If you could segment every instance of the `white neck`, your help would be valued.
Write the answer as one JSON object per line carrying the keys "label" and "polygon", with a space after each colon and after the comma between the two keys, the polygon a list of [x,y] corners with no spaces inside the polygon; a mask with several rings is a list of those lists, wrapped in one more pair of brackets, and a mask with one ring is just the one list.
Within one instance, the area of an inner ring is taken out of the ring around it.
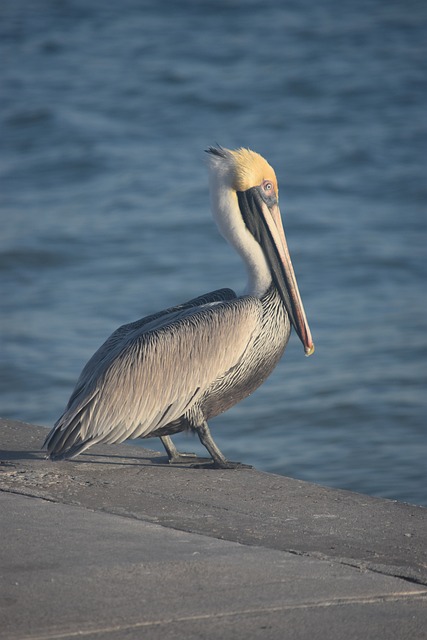
{"label": "white neck", "polygon": [[260,298],[268,289],[272,281],[270,270],[261,247],[249,231],[245,225],[239,207],[236,192],[230,187],[224,186],[223,182],[218,180],[216,174],[210,173],[210,186],[212,213],[221,234],[236,250],[242,258],[245,264],[248,276],[248,282],[243,294],[252,295]]}

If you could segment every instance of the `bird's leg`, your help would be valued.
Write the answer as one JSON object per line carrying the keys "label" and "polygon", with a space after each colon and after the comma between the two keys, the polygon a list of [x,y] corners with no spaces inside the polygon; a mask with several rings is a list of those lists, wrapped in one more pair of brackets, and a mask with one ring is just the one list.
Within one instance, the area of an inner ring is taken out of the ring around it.
{"label": "bird's leg", "polygon": [[252,468],[252,466],[237,462],[228,461],[215,443],[211,435],[207,422],[203,419],[195,428],[201,442],[212,456],[213,462],[209,465],[192,464],[197,467],[208,466],[225,469]]}
{"label": "bird's leg", "polygon": [[160,436],[160,439],[165,449],[169,459],[169,464],[191,464],[195,462],[203,464],[209,461],[209,459],[197,456],[197,454],[193,453],[180,453],[177,449],[172,440],[170,436]]}

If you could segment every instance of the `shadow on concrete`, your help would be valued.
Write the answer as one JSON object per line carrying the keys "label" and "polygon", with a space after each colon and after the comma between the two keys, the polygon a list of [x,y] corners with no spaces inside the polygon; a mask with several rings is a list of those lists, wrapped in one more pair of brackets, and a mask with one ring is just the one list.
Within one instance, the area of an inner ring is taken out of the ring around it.
{"label": "shadow on concrete", "polygon": [[0,450],[0,462],[5,461],[18,460],[41,459],[45,459],[45,454],[41,451],[36,451],[14,450]]}
{"label": "shadow on concrete", "polygon": [[84,453],[77,458],[69,461],[78,464],[88,464],[131,466],[169,466],[167,456],[147,456],[141,457],[117,455],[112,454],[107,456],[102,454],[88,453],[86,458]]}

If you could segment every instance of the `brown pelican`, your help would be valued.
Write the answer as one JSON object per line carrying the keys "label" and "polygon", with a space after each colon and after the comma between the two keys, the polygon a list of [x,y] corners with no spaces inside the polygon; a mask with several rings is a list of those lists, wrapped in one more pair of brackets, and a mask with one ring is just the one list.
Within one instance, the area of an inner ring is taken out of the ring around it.
{"label": "brown pelican", "polygon": [[171,462],[190,462],[192,454],[180,454],[170,438],[172,434],[186,430],[195,431],[211,456],[210,464],[223,468],[246,466],[227,461],[213,440],[206,422],[239,402],[259,387],[275,367],[283,353],[293,325],[304,347],[306,355],[312,355],[314,348],[287,246],[278,205],[278,187],[275,172],[263,157],[247,149],[228,150],[221,147],[208,148],[211,202],[213,215],[223,237],[237,250],[247,267],[248,283],[244,294],[237,296],[231,289],[221,289],[118,328],[97,351],[83,369],[66,409],[49,434],[44,444],[51,459],[73,458],[96,443],[118,443],[130,438],[160,437]]}

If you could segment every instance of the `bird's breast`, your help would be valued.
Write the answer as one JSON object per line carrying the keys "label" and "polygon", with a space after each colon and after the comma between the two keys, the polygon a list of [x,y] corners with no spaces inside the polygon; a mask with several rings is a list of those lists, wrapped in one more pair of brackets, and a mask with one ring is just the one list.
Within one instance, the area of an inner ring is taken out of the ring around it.
{"label": "bird's breast", "polygon": [[283,354],[289,338],[291,329],[289,318],[281,300],[275,288],[271,288],[261,300],[263,308],[263,313],[260,325],[256,334],[252,339],[252,343],[238,364],[213,383],[203,396],[200,405],[206,420],[224,412],[248,396],[260,386],[272,372]]}

